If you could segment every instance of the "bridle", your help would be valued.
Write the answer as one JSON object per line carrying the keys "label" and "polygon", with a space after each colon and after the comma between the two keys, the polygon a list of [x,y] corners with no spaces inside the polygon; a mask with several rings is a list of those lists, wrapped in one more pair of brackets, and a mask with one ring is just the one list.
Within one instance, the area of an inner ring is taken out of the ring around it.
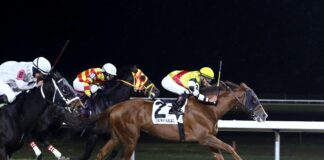
{"label": "bridle", "polygon": [[[145,85],[148,81],[148,77],[144,74],[143,73],[140,69],[137,69],[137,72],[132,72],[133,82],[133,84],[127,81],[121,79],[117,79],[117,81],[119,81],[133,88],[134,90],[134,92],[143,92],[141,91],[152,93],[155,86],[152,82],[148,85],[147,86]],[[142,77],[146,78],[143,81]]]}
{"label": "bridle", "polygon": [[[74,101],[77,100],[81,99],[77,96],[73,97],[75,98],[69,99],[64,96],[59,88],[56,83],[54,79],[52,77],[52,82],[54,86],[55,90],[53,94],[53,96],[52,101],[51,101],[47,99],[45,94],[43,90],[43,85],[41,85],[41,94],[43,98],[44,99],[49,102],[52,103],[56,102],[55,101],[57,91],[58,92],[60,96],[60,98],[62,98],[66,104],[67,105],[68,105]],[[63,79],[62,77],[58,82],[62,81]],[[69,109],[71,108],[67,107],[69,111],[71,110]]]}
{"label": "bridle", "polygon": [[[233,90],[225,83],[223,81],[223,83],[226,87],[226,89],[230,91],[234,97],[239,103],[242,106],[246,107],[248,112],[251,114],[253,114],[254,111],[258,110],[261,106],[261,104],[260,104],[254,108],[255,107],[249,107],[248,103],[247,105],[248,93],[252,98],[253,94],[252,96],[253,92],[252,89],[248,88],[242,95],[238,96],[235,95]],[[243,100],[242,98],[243,96]]]}
{"label": "bridle", "polygon": [[[245,106],[246,106],[246,95],[248,90],[251,90],[249,89],[242,94],[243,95],[237,96],[235,95],[233,90],[225,83],[221,81],[221,83],[225,85],[227,91],[228,89],[233,96],[238,102],[240,105]],[[243,100],[239,100],[242,98],[243,96]]]}
{"label": "bridle", "polygon": [[[253,90],[248,87],[246,88],[245,92],[241,95],[240,96],[236,96],[234,92],[226,83],[222,82],[226,87],[226,90],[229,90],[230,92],[236,100],[240,105],[246,108],[247,112],[249,112],[250,115],[252,119],[259,121],[263,121],[263,118],[260,118],[260,117],[259,111],[264,111],[262,107],[262,104],[258,101],[256,105],[255,98],[257,99],[257,98]],[[266,115],[265,118],[266,120],[267,115],[265,114]],[[255,99],[250,99],[253,98]],[[237,109],[237,106],[236,107]]]}

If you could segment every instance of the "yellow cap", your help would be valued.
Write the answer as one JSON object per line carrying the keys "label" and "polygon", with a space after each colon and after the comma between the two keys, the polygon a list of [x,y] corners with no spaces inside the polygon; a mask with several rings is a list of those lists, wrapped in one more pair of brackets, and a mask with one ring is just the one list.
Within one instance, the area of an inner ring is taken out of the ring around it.
{"label": "yellow cap", "polygon": [[204,76],[210,78],[210,79],[214,79],[214,74],[213,70],[209,67],[204,67],[200,69],[200,73]]}

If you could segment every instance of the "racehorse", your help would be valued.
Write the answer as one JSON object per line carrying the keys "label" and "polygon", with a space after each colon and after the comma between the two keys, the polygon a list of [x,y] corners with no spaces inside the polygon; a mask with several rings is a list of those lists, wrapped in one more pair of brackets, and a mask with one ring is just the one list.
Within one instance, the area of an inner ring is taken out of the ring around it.
{"label": "racehorse", "polygon": [[[44,79],[44,84],[40,87],[32,89],[28,92],[23,92],[19,94],[14,102],[9,104],[5,106],[0,109],[0,159],[3,160],[9,159],[15,151],[17,151],[22,145],[24,140],[28,135],[32,129],[35,125],[39,118],[48,106],[55,107],[59,107],[63,104],[73,108],[82,106],[81,100],[75,95],[73,90],[66,85],[66,80],[57,73],[51,73],[48,77]],[[55,105],[48,105],[50,104],[57,104]]]}
{"label": "racehorse", "polygon": [[[134,95],[134,93],[142,93],[147,96],[153,98],[159,96],[159,91],[157,87],[153,84],[143,72],[135,66],[127,66],[120,69],[118,75],[114,81],[109,81],[104,85],[103,89],[97,91],[97,93],[90,102],[93,103],[91,108],[91,112],[92,116],[100,113],[110,106],[115,104],[129,99],[131,95]],[[43,142],[47,147],[51,144],[47,141],[48,127],[53,125],[60,126],[62,116],[53,116],[52,112],[49,108],[46,114],[42,115],[41,119],[37,125],[35,133]],[[70,159],[78,159],[84,160],[89,159],[94,148],[99,138],[99,135],[102,133],[100,129],[96,128],[94,126],[87,129],[88,134],[84,152],[80,157],[75,157]]]}
{"label": "racehorse", "polygon": [[[116,81],[108,81],[105,85],[103,90],[99,90],[97,94],[94,98],[93,105],[96,107],[92,107],[92,112],[95,116],[101,113],[111,106],[118,103],[129,99],[131,95],[134,95],[134,93],[142,93],[150,98],[154,98],[158,96],[160,91],[149,79],[141,70],[135,66],[128,66],[120,69],[120,74],[116,77]],[[89,159],[94,148],[99,138],[99,135],[104,134],[105,138],[107,135],[107,133],[102,131],[102,130],[94,125],[93,126],[90,131],[88,130],[89,133],[85,147],[85,150],[81,157],[71,158],[73,160],[85,160]],[[116,153],[115,153],[110,156],[114,157]]]}
{"label": "racehorse", "polygon": [[[210,104],[199,102],[193,97],[189,97],[183,117],[184,132],[186,137],[185,141],[187,142],[198,141],[200,145],[209,147],[214,155],[215,159],[224,159],[220,153],[220,149],[224,150],[230,153],[235,160],[241,160],[240,157],[232,147],[219,139],[215,136],[218,131],[217,121],[226,113],[236,106],[241,106],[246,109],[253,119],[259,121],[265,121],[268,116],[264,110],[258,98],[252,89],[243,83],[239,85],[229,82],[221,82],[221,86],[219,88],[213,85],[201,91],[209,97],[219,93],[217,106]],[[116,104],[99,117],[96,124],[107,131],[111,130],[111,138],[99,152],[97,155],[97,160],[101,160],[116,147],[120,146],[122,151],[120,156],[122,160],[129,160],[136,146],[141,131],[160,138],[168,140],[179,141],[180,138],[177,125],[153,124],[152,119],[152,108],[153,102],[141,99],[134,99]]]}

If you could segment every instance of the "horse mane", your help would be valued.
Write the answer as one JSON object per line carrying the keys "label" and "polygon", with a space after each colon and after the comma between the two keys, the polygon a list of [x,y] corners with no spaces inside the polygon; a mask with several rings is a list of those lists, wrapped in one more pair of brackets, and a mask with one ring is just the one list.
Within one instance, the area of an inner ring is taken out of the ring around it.
{"label": "horse mane", "polygon": [[223,83],[225,84],[232,89],[235,89],[240,87],[241,86],[237,84],[229,81],[227,80]]}
{"label": "horse mane", "polygon": [[200,92],[205,93],[207,93],[215,91],[226,91],[228,86],[232,90],[242,87],[245,89],[249,89],[249,87],[244,83],[242,83],[239,85],[233,82],[231,82],[227,80],[225,81],[220,81],[220,84],[218,88],[217,89],[217,85],[216,83],[208,87],[202,87],[200,90]]}
{"label": "horse mane", "polygon": [[224,83],[232,89],[236,89],[242,87],[245,89],[250,89],[244,82],[240,83],[240,85],[234,83],[229,81],[225,81]]}

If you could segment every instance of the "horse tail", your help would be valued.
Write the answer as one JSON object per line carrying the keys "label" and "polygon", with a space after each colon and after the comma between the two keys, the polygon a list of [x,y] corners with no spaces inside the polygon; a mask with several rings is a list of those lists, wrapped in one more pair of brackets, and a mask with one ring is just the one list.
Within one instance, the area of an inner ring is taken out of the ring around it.
{"label": "horse tail", "polygon": [[103,117],[104,117],[104,113],[106,112],[103,112],[98,114],[88,117],[90,118],[82,118],[80,125],[81,126],[85,128],[92,128],[95,123]]}

